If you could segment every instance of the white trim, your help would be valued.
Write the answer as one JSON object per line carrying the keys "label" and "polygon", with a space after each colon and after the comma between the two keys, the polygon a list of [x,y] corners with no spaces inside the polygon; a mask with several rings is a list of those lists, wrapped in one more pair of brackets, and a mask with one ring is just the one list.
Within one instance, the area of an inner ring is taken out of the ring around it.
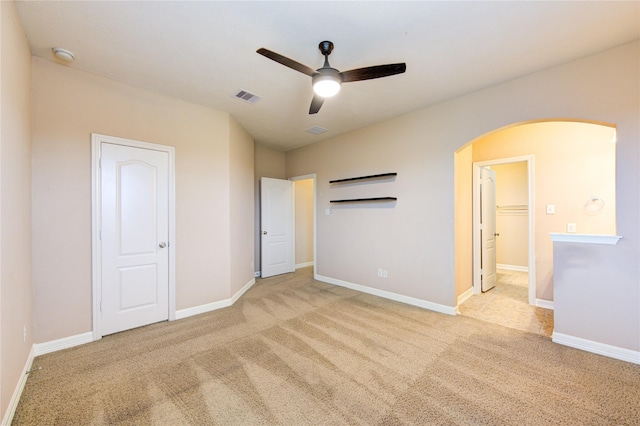
{"label": "white trim", "polygon": [[219,301],[201,305],[176,311],[176,319],[178,320],[197,315],[228,307],[232,305],[231,299],[226,299]]}
{"label": "white trim", "polygon": [[307,262],[298,264],[295,265],[295,269],[306,268],[304,267],[314,266],[314,261],[309,261],[311,262]]}
{"label": "white trim", "polygon": [[552,335],[552,342],[597,354],[628,362],[636,364],[640,364],[640,351],[635,351],[585,339],[560,333],[554,332]]}
{"label": "white trim", "polygon": [[535,249],[535,155],[526,155],[520,156],[476,162],[473,162],[472,189],[473,202],[473,282],[474,294],[481,294],[480,256],[480,233],[477,224],[480,224],[480,168],[485,166],[523,162],[527,162],[528,198],[528,265],[527,269],[528,275],[528,303],[535,306],[536,296]]}
{"label": "white trim", "polygon": [[458,296],[457,301],[457,305],[456,307],[462,304],[467,300],[474,294],[473,287],[474,286],[472,286],[460,295]]}
{"label": "white trim", "polygon": [[254,285],[256,281],[254,277],[247,283],[237,292],[232,296],[230,300],[232,305]]}
{"label": "white trim", "polygon": [[247,291],[256,283],[255,278],[253,278],[244,286],[230,298],[197,306],[176,311],[176,318],[177,320],[213,311],[231,306]]}
{"label": "white trim", "polygon": [[340,280],[320,275],[314,275],[316,280],[343,287],[391,300],[445,314],[452,315],[456,315],[456,308],[419,299],[369,287]]}
{"label": "white trim", "polygon": [[92,342],[94,340],[92,331],[80,334],[42,343],[34,344],[34,355],[38,356],[46,354]]}
{"label": "white trim", "polygon": [[92,232],[92,328],[93,340],[99,340],[102,336],[101,323],[100,298],[102,286],[101,277],[101,261],[100,226],[101,222],[100,211],[101,194],[100,171],[101,143],[108,143],[163,152],[167,152],[169,159],[168,172],[169,184],[168,193],[169,210],[168,214],[169,242],[167,249],[169,253],[169,271],[168,318],[170,322],[176,319],[176,293],[175,289],[176,283],[176,230],[175,207],[176,203],[175,190],[175,147],[156,144],[92,133],[91,138],[91,166]]}
{"label": "white trim", "polygon": [[554,310],[554,302],[551,300],[540,299],[536,299],[536,303],[535,306],[547,309]]}
{"label": "white trim", "polygon": [[563,233],[550,233],[550,236],[553,242],[563,242],[576,243],[593,244],[616,245],[623,236],[599,234],[585,234]]}
{"label": "white trim", "polygon": [[505,264],[498,264],[496,265],[497,269],[501,269],[513,271],[524,272],[528,272],[529,270],[528,266],[511,265]]}
{"label": "white trim", "polygon": [[15,388],[2,421],[2,426],[7,426],[11,425],[13,418],[25,385],[28,378],[28,373],[31,369],[35,357],[33,345],[24,366],[22,371],[18,382]]}

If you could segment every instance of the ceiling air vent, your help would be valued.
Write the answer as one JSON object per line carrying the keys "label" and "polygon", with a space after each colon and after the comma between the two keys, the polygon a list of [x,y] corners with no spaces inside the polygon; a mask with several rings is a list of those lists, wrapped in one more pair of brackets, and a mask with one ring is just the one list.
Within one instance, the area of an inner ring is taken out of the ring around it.
{"label": "ceiling air vent", "polygon": [[318,126],[314,126],[307,129],[305,131],[316,135],[321,134],[327,131],[327,129]]}
{"label": "ceiling air vent", "polygon": [[262,98],[259,96],[251,93],[241,89],[233,96],[237,99],[253,104],[260,100]]}

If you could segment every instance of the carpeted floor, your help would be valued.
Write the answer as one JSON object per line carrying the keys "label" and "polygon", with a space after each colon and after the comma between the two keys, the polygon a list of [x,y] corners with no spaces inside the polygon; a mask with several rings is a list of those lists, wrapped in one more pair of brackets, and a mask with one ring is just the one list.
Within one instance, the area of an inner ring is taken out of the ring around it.
{"label": "carpeted floor", "polygon": [[551,337],[553,332],[554,324],[554,314],[552,310],[530,305],[528,301],[528,272],[523,272],[497,269],[497,285],[487,292],[473,295],[459,307],[460,314],[507,327]]}
{"label": "carpeted floor", "polygon": [[30,374],[14,418],[14,425],[121,425],[138,424],[171,425],[305,425],[337,424],[388,425],[410,424],[519,425],[567,424],[578,425],[628,425],[640,423],[640,366],[595,355],[552,343],[548,338],[461,316],[447,316],[312,280],[310,267],[297,273],[261,280],[232,307],[170,323],[161,323],[109,336],[97,342],[38,357],[33,366],[43,368]]}

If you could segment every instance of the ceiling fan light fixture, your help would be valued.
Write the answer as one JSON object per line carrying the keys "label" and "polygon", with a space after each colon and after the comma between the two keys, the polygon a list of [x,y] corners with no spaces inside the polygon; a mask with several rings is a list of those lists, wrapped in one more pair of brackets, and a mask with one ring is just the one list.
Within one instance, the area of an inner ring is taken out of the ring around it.
{"label": "ceiling fan light fixture", "polygon": [[336,95],[340,90],[341,84],[340,80],[338,76],[328,75],[319,75],[313,78],[313,89],[316,94],[324,98],[332,97]]}

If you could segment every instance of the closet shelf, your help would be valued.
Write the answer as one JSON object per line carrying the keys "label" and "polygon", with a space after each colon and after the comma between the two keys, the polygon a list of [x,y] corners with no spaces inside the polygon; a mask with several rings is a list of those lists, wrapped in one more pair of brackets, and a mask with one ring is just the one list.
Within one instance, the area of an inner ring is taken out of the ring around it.
{"label": "closet shelf", "polygon": [[395,197],[374,197],[372,198],[367,198],[349,199],[331,200],[330,203],[341,203],[360,202],[381,201],[395,201],[398,199]]}
{"label": "closet shelf", "polygon": [[371,179],[382,178],[386,177],[397,176],[397,173],[393,172],[391,173],[387,173],[372,175],[357,177],[333,180],[329,181],[330,184],[337,183],[354,181],[359,180]]}

